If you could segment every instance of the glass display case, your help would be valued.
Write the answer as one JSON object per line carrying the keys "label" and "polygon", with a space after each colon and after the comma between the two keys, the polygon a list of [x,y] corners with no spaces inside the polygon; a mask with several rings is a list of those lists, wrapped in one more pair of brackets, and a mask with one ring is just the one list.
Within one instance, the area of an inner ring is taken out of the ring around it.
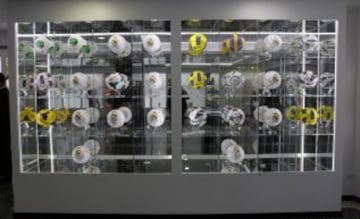
{"label": "glass display case", "polygon": [[182,66],[182,74],[181,78],[183,111],[182,142],[182,173],[248,173],[273,172],[334,171],[334,137],[336,54],[337,30],[337,21],[332,20],[210,20],[190,19],[182,21],[181,44]]}
{"label": "glass display case", "polygon": [[21,142],[20,146],[21,172],[26,173],[105,173],[110,172],[133,173],[171,173],[171,141],[170,76],[171,65],[170,54],[170,20],[128,20],[123,21],[42,22],[23,22],[15,24],[17,56],[18,92]]}
{"label": "glass display case", "polygon": [[[234,173],[326,171],[334,171],[334,135],[337,20],[209,20],[191,19],[182,21],[181,27],[182,149],[182,173],[203,172]],[[43,22],[16,23],[16,36],[19,108],[21,140],[21,172],[44,172],[97,173],[116,172],[165,173],[171,172],[171,111],[170,107],[171,51],[171,41],[170,20],[130,20],[122,21]]]}
{"label": "glass display case", "polygon": [[342,181],[348,184],[351,173],[343,172],[344,151],[354,145],[354,94],[356,70],[347,68],[351,60],[346,59],[349,27],[346,4],[340,1],[255,1],[247,0],[219,1],[213,0],[201,1],[185,0],[171,4],[167,1],[58,1],[54,3],[40,0],[28,1],[8,1],[8,16],[11,140],[13,167],[14,211],[18,213],[151,214],[231,214],[313,212],[332,212],[341,210]]}

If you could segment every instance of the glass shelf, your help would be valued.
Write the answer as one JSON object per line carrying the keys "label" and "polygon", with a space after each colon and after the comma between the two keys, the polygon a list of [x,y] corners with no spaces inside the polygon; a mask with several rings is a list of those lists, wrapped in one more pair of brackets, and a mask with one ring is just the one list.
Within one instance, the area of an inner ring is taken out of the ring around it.
{"label": "glass shelf", "polygon": [[[334,98],[336,97],[332,94],[317,94],[319,95],[311,94],[298,95],[292,94],[268,94],[270,95],[264,94],[266,95],[262,94],[231,94],[231,98],[285,98],[283,97],[288,98]],[[210,96],[214,98],[229,98],[229,97],[221,95],[206,94],[208,95],[206,96]],[[182,95],[182,98],[187,98],[192,97],[189,95]]]}
{"label": "glass shelf", "polygon": [[[306,158],[323,157],[332,158],[334,154],[328,153],[303,153],[305,154],[297,153],[278,153],[276,154],[249,154],[245,155],[245,160],[256,159],[268,159],[289,158],[299,158],[303,157]],[[225,160],[227,159],[225,155],[206,155],[202,154],[198,155],[192,154],[183,154],[182,156],[182,160],[186,161],[187,160]]]}
{"label": "glass shelf", "polygon": [[[273,31],[269,32],[261,31],[260,32],[254,31],[210,31],[187,31],[180,34],[183,36],[189,36],[200,32],[206,35],[214,35],[218,36],[219,35],[223,36],[225,35],[229,35],[229,36],[235,33],[235,34],[242,35],[263,35],[265,36],[273,34],[282,35],[292,35],[296,36],[307,35],[310,33],[308,32],[289,32]],[[319,35],[325,35],[336,36],[336,33],[332,32],[317,32],[314,34]]]}
{"label": "glass shelf", "polygon": [[108,36],[110,37],[116,34],[118,34],[124,36],[139,36],[144,35],[153,34],[161,36],[169,36],[172,34],[169,32],[99,32],[87,33],[76,32],[72,33],[56,33],[44,34],[46,33],[41,34],[35,33],[37,34],[17,34],[17,37],[20,38],[36,38],[41,36],[52,37],[68,37],[75,34],[77,35],[86,36],[91,36],[89,37],[96,36]]}
{"label": "glass shelf", "polygon": [[[97,155],[92,157],[97,160],[171,160],[173,156],[169,155]],[[40,159],[55,159],[68,160],[72,160],[72,156],[70,155],[47,155],[41,154],[43,155],[29,154],[23,154],[23,159],[35,159],[39,158]]]}
{"label": "glass shelf", "polygon": [[[79,130],[81,131],[76,131],[81,133],[85,132],[84,136],[89,139],[94,138],[111,138],[115,137],[120,138],[147,138],[143,136],[143,132],[141,133],[134,133],[130,134],[126,133],[121,133],[121,131],[119,130],[111,130],[106,133],[88,134],[84,131]],[[62,138],[68,138],[68,137],[73,135],[70,130],[68,132],[63,134],[59,133],[53,134],[29,134],[25,133],[20,137],[25,138],[48,138],[50,137],[55,139]],[[148,132],[151,133],[151,137],[154,138],[164,138],[166,139],[171,137],[171,132],[169,131],[166,133],[160,132],[162,131],[150,130],[149,128]]]}

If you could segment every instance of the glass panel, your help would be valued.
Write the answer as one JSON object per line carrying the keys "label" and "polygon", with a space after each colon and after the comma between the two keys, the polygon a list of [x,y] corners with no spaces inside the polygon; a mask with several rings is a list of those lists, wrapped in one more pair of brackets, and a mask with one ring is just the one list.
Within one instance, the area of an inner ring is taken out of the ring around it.
{"label": "glass panel", "polygon": [[21,134],[22,172],[49,172],[104,173],[108,172],[139,173],[167,173],[171,171],[170,114],[170,73],[171,69],[170,50],[170,22],[165,20],[130,20],[126,21],[45,22],[16,23],[16,31],[18,54],[17,65],[19,77],[19,97],[21,120]]}
{"label": "glass panel", "polygon": [[246,173],[266,172],[333,171],[334,147],[335,85],[337,20],[209,20],[191,19],[182,22],[182,40],[181,44],[182,60],[182,106],[183,111],[182,146],[183,171],[187,173],[196,172]]}

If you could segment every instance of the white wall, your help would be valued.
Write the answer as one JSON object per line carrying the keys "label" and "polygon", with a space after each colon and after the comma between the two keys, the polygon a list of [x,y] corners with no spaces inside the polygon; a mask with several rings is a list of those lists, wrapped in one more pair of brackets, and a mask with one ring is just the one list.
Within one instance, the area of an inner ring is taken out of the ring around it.
{"label": "white wall", "polygon": [[0,0],[0,22],[7,21],[8,14],[7,13],[8,9],[7,11],[8,0]]}
{"label": "white wall", "polygon": [[353,98],[355,104],[353,110],[354,108],[354,116],[349,115],[349,118],[353,118],[355,122],[354,129],[354,143],[350,145],[344,145],[345,149],[344,160],[343,192],[346,195],[354,195],[360,198],[360,98],[360,71],[360,42],[359,38],[360,34],[360,8],[359,4],[353,4],[351,8],[347,11],[347,23],[348,21],[347,30],[347,72],[344,74],[353,75],[355,86],[353,89],[353,92],[349,92],[349,98]]}
{"label": "white wall", "polygon": [[[8,18],[8,13],[7,15],[8,9],[8,0],[0,0],[0,46],[7,45],[8,39],[6,27],[6,25],[2,25],[7,22]],[[0,48],[0,57],[7,57],[7,55],[8,51]]]}
{"label": "white wall", "polygon": [[357,23],[353,25],[350,31],[355,35],[356,34],[357,41],[354,45],[355,48],[357,48],[357,55],[354,60],[357,65],[356,74],[357,75],[356,82],[357,86],[356,87],[356,118],[355,116],[356,121],[356,125],[355,130],[357,135],[356,136],[356,140],[354,146],[353,161],[354,159],[354,194],[358,197],[360,197],[360,147],[359,149],[360,143],[360,114],[359,116],[360,108],[360,99],[359,101],[360,95],[360,77],[359,75],[360,63],[359,59],[360,45],[359,41],[358,36],[360,36],[360,9],[358,8],[356,12],[357,16],[356,19]]}
{"label": "white wall", "polygon": [[7,31],[4,31],[0,30],[0,46],[9,44],[7,43],[8,39],[7,36],[8,38]]}
{"label": "white wall", "polygon": [[0,56],[2,64],[2,68],[0,68],[0,72],[4,72],[4,68],[5,58],[8,57],[8,49],[3,49],[2,46],[7,46],[8,44],[8,38],[7,31],[1,31],[0,29]]}
{"label": "white wall", "polygon": [[337,77],[351,77],[353,78],[352,82],[346,87],[348,95],[348,98],[354,100],[347,108],[349,117],[345,119],[349,120],[348,124],[353,127],[348,129],[350,131],[345,138],[347,142],[339,146],[344,147],[343,182],[343,195],[355,195],[354,192],[355,184],[354,186],[355,178],[359,176],[354,170],[354,156],[356,137],[356,123],[353,122],[356,115],[356,100],[357,94],[356,96],[357,66],[357,55],[358,51],[356,46],[358,41],[356,28],[358,21],[358,12],[357,8],[353,6],[347,10],[347,30],[346,57],[347,55],[346,64],[346,72],[339,72]]}

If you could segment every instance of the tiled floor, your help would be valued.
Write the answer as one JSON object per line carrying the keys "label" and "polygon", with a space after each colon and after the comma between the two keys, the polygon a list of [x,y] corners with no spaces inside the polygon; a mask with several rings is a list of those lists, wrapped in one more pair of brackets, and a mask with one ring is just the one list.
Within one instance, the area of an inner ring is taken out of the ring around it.
{"label": "tiled floor", "polygon": [[[314,219],[318,218],[335,219],[340,219],[344,218],[349,219],[360,219],[360,203],[353,201],[343,201],[343,211],[340,213],[327,213],[295,214],[271,214],[249,215],[242,215],[242,218],[273,218],[292,219],[296,219],[300,218],[305,219]],[[50,214],[13,214],[12,209],[12,200],[11,185],[0,185],[0,219],[45,219],[52,218],[50,219],[84,218],[88,218],[90,215],[72,215],[56,214],[58,215]],[[120,218],[122,215],[96,215],[97,218]],[[94,215],[91,216],[94,217]]]}

